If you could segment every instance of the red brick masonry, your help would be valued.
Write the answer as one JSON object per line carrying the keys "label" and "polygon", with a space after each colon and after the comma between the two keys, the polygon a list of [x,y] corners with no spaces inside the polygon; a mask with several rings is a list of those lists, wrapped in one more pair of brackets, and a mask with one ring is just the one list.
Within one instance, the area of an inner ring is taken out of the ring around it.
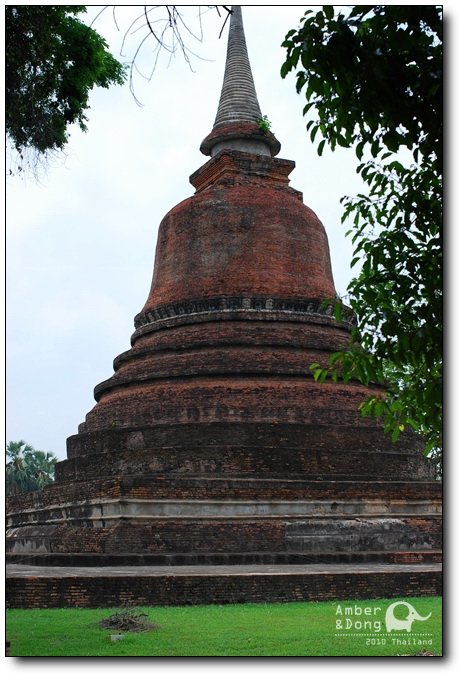
{"label": "red brick masonry", "polygon": [[[335,296],[327,238],[322,223],[288,184],[293,162],[224,149],[190,177],[197,193],[171,210],[160,225],[151,291],[137,318],[130,349],[115,359],[113,376],[95,387],[96,404],[68,442],[67,458],[56,466],[56,483],[38,494],[24,494],[8,501],[7,551],[14,562],[56,565],[77,562],[89,569],[94,560],[102,569],[73,577],[35,573],[10,576],[8,587],[10,605],[113,605],[125,602],[157,604],[368,597],[431,594],[439,591],[438,561],[441,553],[441,486],[421,453],[422,443],[407,432],[395,445],[374,420],[361,417],[358,407],[368,394],[384,394],[383,386],[314,381],[309,368],[314,361],[326,365],[329,354],[347,346],[354,317],[349,309],[339,324],[325,301]],[[208,573],[116,574],[102,571],[108,563],[125,567],[130,555],[136,555],[137,570],[166,563],[174,568],[250,564],[320,564],[338,558],[343,568],[321,572]],[[374,573],[362,567],[372,561]]]}
{"label": "red brick masonry", "polygon": [[441,594],[441,572],[439,567],[421,566],[414,568],[399,566],[353,566],[304,566],[262,567],[258,566],[234,567],[212,567],[152,568],[86,569],[48,569],[24,568],[8,578],[8,604],[18,608],[49,607],[77,607],[216,604],[247,602],[273,602],[317,600],[383,598]]}

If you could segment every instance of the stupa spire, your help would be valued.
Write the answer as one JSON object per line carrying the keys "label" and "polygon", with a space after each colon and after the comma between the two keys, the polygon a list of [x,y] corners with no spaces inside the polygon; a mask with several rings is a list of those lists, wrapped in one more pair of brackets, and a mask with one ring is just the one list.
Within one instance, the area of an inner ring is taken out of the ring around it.
{"label": "stupa spire", "polygon": [[262,116],[257,96],[248,55],[242,19],[241,6],[232,6],[232,11],[228,41],[226,65],[220,100],[215,121],[214,128],[223,124],[238,122],[256,122]]}
{"label": "stupa spire", "polygon": [[275,156],[280,151],[280,144],[271,132],[264,132],[259,129],[258,122],[262,116],[253,78],[246,43],[241,10],[241,6],[232,6],[225,71],[219,104],[212,132],[205,139],[201,145],[201,151],[205,154],[214,156],[222,149],[232,149],[270,156]]}

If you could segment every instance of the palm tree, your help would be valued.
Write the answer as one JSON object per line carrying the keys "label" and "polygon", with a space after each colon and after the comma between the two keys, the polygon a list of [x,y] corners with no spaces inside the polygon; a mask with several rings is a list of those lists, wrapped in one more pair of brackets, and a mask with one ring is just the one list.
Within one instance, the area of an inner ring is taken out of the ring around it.
{"label": "palm tree", "polygon": [[54,481],[54,469],[57,459],[51,452],[45,452],[38,450],[31,452],[29,462],[30,470],[30,474],[36,487],[30,490],[42,490],[47,485]]}
{"label": "palm tree", "polygon": [[27,455],[33,450],[31,446],[26,444],[23,440],[16,442],[9,442],[6,447],[7,464],[6,465],[6,491],[7,495],[13,494],[22,491],[28,490],[29,479],[27,465]]}
{"label": "palm tree", "polygon": [[21,440],[16,442],[10,441],[6,447],[7,462],[6,467],[6,495],[12,495],[19,492],[40,490],[50,483],[54,480],[54,468],[57,458],[50,452],[37,451],[31,446]]}

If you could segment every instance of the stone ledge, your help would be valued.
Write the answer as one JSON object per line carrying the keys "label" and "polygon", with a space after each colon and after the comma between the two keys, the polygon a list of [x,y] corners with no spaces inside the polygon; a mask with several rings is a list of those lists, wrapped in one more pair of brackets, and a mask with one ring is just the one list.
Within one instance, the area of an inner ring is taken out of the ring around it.
{"label": "stone ledge", "polygon": [[442,510],[441,503],[422,500],[408,502],[402,499],[389,501],[385,500],[363,502],[359,500],[337,501],[291,500],[246,501],[242,500],[180,500],[140,498],[104,499],[99,498],[78,503],[68,502],[41,508],[37,507],[10,515],[9,526],[33,524],[38,521],[40,525],[53,524],[62,521],[94,521],[112,522],[118,520],[144,521],[149,520],[169,520],[173,519],[201,521],[219,519],[254,520],[293,519],[311,517],[318,520],[325,519],[348,519],[356,516],[371,520],[382,517],[412,517],[418,515],[424,518],[440,517]]}
{"label": "stone ledge", "polygon": [[[228,499],[224,494],[234,500],[268,500],[264,494],[270,483],[276,495],[270,499],[278,499],[280,494],[292,501],[298,499],[306,501],[340,501],[343,497],[359,501],[365,499],[371,502],[387,499],[394,500],[419,501],[418,495],[421,491],[428,501],[432,500],[437,504],[441,504],[442,484],[438,482],[420,480],[411,482],[393,481],[381,481],[373,482],[355,477],[345,481],[334,478],[332,481],[312,480],[259,479],[260,490],[252,488],[253,479],[237,479],[229,481],[237,486],[239,490],[223,491],[219,486],[219,478],[212,478],[212,491],[217,499]],[[19,494],[8,499],[6,503],[7,516],[68,506],[72,503],[82,504],[87,502],[107,500],[146,499],[171,499],[172,493],[170,474],[162,481],[155,475],[126,475],[122,477],[106,478],[102,480],[95,478],[87,481],[53,485],[42,491]],[[199,484],[203,477],[196,478],[186,475],[176,475],[181,484],[180,499],[199,500]],[[221,476],[221,481],[224,486],[228,480]],[[250,497],[242,497],[242,493],[250,493]]]}
{"label": "stone ledge", "polygon": [[402,565],[369,564],[365,566],[345,565],[281,566],[211,567],[193,566],[177,568],[166,567],[80,568],[39,568],[27,566],[7,567],[6,606],[12,608],[149,606],[172,605],[242,603],[255,602],[313,601],[421,596],[442,595],[441,565],[437,564]]}
{"label": "stone ledge", "polygon": [[92,552],[80,553],[52,553],[40,552],[6,553],[6,561],[8,565],[20,564],[32,566],[78,567],[143,566],[176,566],[204,565],[208,566],[219,565],[252,565],[256,564],[271,565],[345,564],[383,563],[401,565],[442,563],[442,549],[433,550],[401,551],[303,552],[237,552],[217,553],[213,552],[199,553],[121,553],[96,553]]}
{"label": "stone ledge", "polygon": [[145,566],[136,566],[66,567],[41,567],[22,565],[6,565],[6,579],[33,576],[37,578],[50,577],[99,577],[142,576],[146,577],[175,576],[203,576],[210,577],[219,575],[295,575],[339,574],[366,573],[379,574],[420,572],[441,573],[443,568],[441,563],[411,565],[382,563],[378,564],[370,563],[366,564],[331,564],[289,565],[263,565],[259,564],[235,566],[219,565],[161,566],[157,567]]}

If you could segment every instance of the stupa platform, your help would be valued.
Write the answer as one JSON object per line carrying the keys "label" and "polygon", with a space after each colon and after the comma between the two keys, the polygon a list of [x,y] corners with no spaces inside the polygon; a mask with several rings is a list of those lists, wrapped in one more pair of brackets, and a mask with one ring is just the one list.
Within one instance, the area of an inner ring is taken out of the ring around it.
{"label": "stupa platform", "polygon": [[404,564],[384,563],[316,563],[309,564],[197,565],[153,566],[145,565],[90,567],[75,566],[65,567],[40,567],[22,564],[6,564],[7,590],[6,602],[8,607],[21,608],[158,606],[264,602],[315,601],[407,597],[440,595],[442,590],[441,563]]}

